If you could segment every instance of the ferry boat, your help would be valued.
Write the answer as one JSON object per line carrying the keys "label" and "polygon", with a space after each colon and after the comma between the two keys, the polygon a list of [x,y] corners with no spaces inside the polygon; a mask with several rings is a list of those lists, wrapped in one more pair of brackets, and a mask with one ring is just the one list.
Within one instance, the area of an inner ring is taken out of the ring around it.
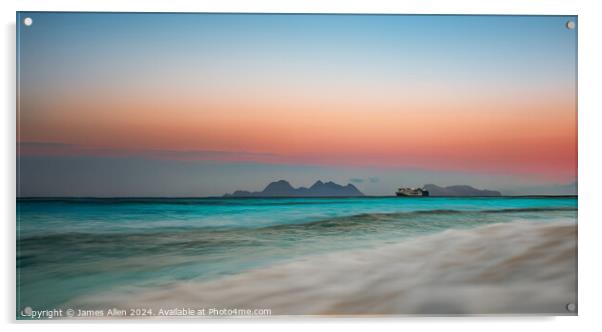
{"label": "ferry boat", "polygon": [[429,191],[421,188],[399,188],[396,192],[396,196],[401,197],[428,197],[429,195]]}

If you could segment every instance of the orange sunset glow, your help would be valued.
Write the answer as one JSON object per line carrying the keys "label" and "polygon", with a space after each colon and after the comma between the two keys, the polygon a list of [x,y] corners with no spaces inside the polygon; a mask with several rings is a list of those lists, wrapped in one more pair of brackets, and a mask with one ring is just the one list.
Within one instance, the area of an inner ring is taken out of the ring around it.
{"label": "orange sunset glow", "polygon": [[[574,37],[563,30],[531,40],[512,31],[465,31],[463,37],[445,41],[437,36],[445,30],[447,18],[440,23],[442,31],[432,26],[410,34],[384,35],[378,38],[355,34],[359,28],[350,24],[346,29],[318,27],[316,31],[284,30],[278,37],[260,31],[273,28],[267,23],[257,23],[256,34],[220,35],[228,44],[219,44],[220,33],[197,41],[189,34],[187,53],[175,40],[168,41],[171,48],[158,48],[150,35],[142,33],[135,47],[126,45],[117,37],[100,41],[78,51],[48,50],[46,68],[37,70],[35,54],[22,59],[19,125],[20,152],[23,156],[122,157],[135,150],[149,157],[155,151],[172,151],[152,157],[157,159],[194,160],[199,158],[182,152],[203,151],[202,161],[265,164],[398,170],[417,169],[432,172],[460,172],[496,176],[517,176],[539,182],[564,183],[576,180],[577,146],[576,91],[574,85],[574,53],[570,52]],[[65,42],[93,38],[94,33],[52,30],[36,32],[23,40],[23,49],[40,38]],[[548,52],[564,43],[566,50],[553,53]],[[499,42],[490,41],[488,33],[498,35]],[[488,50],[478,46],[486,42],[492,45]],[[406,38],[403,43],[392,43],[399,38]],[[202,48],[208,42],[212,48]]]}

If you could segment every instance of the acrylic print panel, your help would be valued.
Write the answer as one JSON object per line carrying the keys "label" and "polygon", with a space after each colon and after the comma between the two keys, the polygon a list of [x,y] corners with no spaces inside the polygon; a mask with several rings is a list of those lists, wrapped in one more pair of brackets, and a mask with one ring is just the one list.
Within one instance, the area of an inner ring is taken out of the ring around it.
{"label": "acrylic print panel", "polygon": [[577,16],[483,16],[94,13],[21,12],[17,14],[18,55],[17,319],[274,316],[279,315],[478,315],[513,314],[575,315],[577,311],[577,153],[576,86]]}

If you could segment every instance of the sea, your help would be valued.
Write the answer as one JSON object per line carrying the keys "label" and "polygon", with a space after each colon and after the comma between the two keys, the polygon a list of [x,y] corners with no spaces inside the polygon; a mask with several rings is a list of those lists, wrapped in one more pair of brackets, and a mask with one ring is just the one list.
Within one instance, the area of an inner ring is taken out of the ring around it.
{"label": "sea", "polygon": [[437,314],[541,313],[570,314],[565,307],[576,302],[577,197],[486,197],[464,198],[440,197],[356,197],[344,198],[17,198],[17,318],[25,307],[42,310],[61,308],[149,308],[202,306],[240,308],[268,307],[274,315]]}

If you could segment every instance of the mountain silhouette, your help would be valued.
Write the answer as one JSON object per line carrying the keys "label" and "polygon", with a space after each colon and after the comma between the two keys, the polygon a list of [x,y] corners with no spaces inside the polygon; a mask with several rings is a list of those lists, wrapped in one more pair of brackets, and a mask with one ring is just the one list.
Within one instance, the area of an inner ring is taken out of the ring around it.
{"label": "mountain silhouette", "polygon": [[487,190],[482,190],[466,185],[457,185],[445,187],[441,187],[433,184],[426,184],[423,188],[429,191],[430,196],[501,196],[501,193],[499,191]]}
{"label": "mountain silhouette", "polygon": [[364,194],[351,184],[344,186],[335,183],[331,181],[325,183],[319,180],[314,183],[310,188],[303,187],[295,188],[286,180],[281,180],[269,183],[262,192],[253,192],[238,190],[230,194],[225,194],[224,197],[347,197],[364,196]]}

